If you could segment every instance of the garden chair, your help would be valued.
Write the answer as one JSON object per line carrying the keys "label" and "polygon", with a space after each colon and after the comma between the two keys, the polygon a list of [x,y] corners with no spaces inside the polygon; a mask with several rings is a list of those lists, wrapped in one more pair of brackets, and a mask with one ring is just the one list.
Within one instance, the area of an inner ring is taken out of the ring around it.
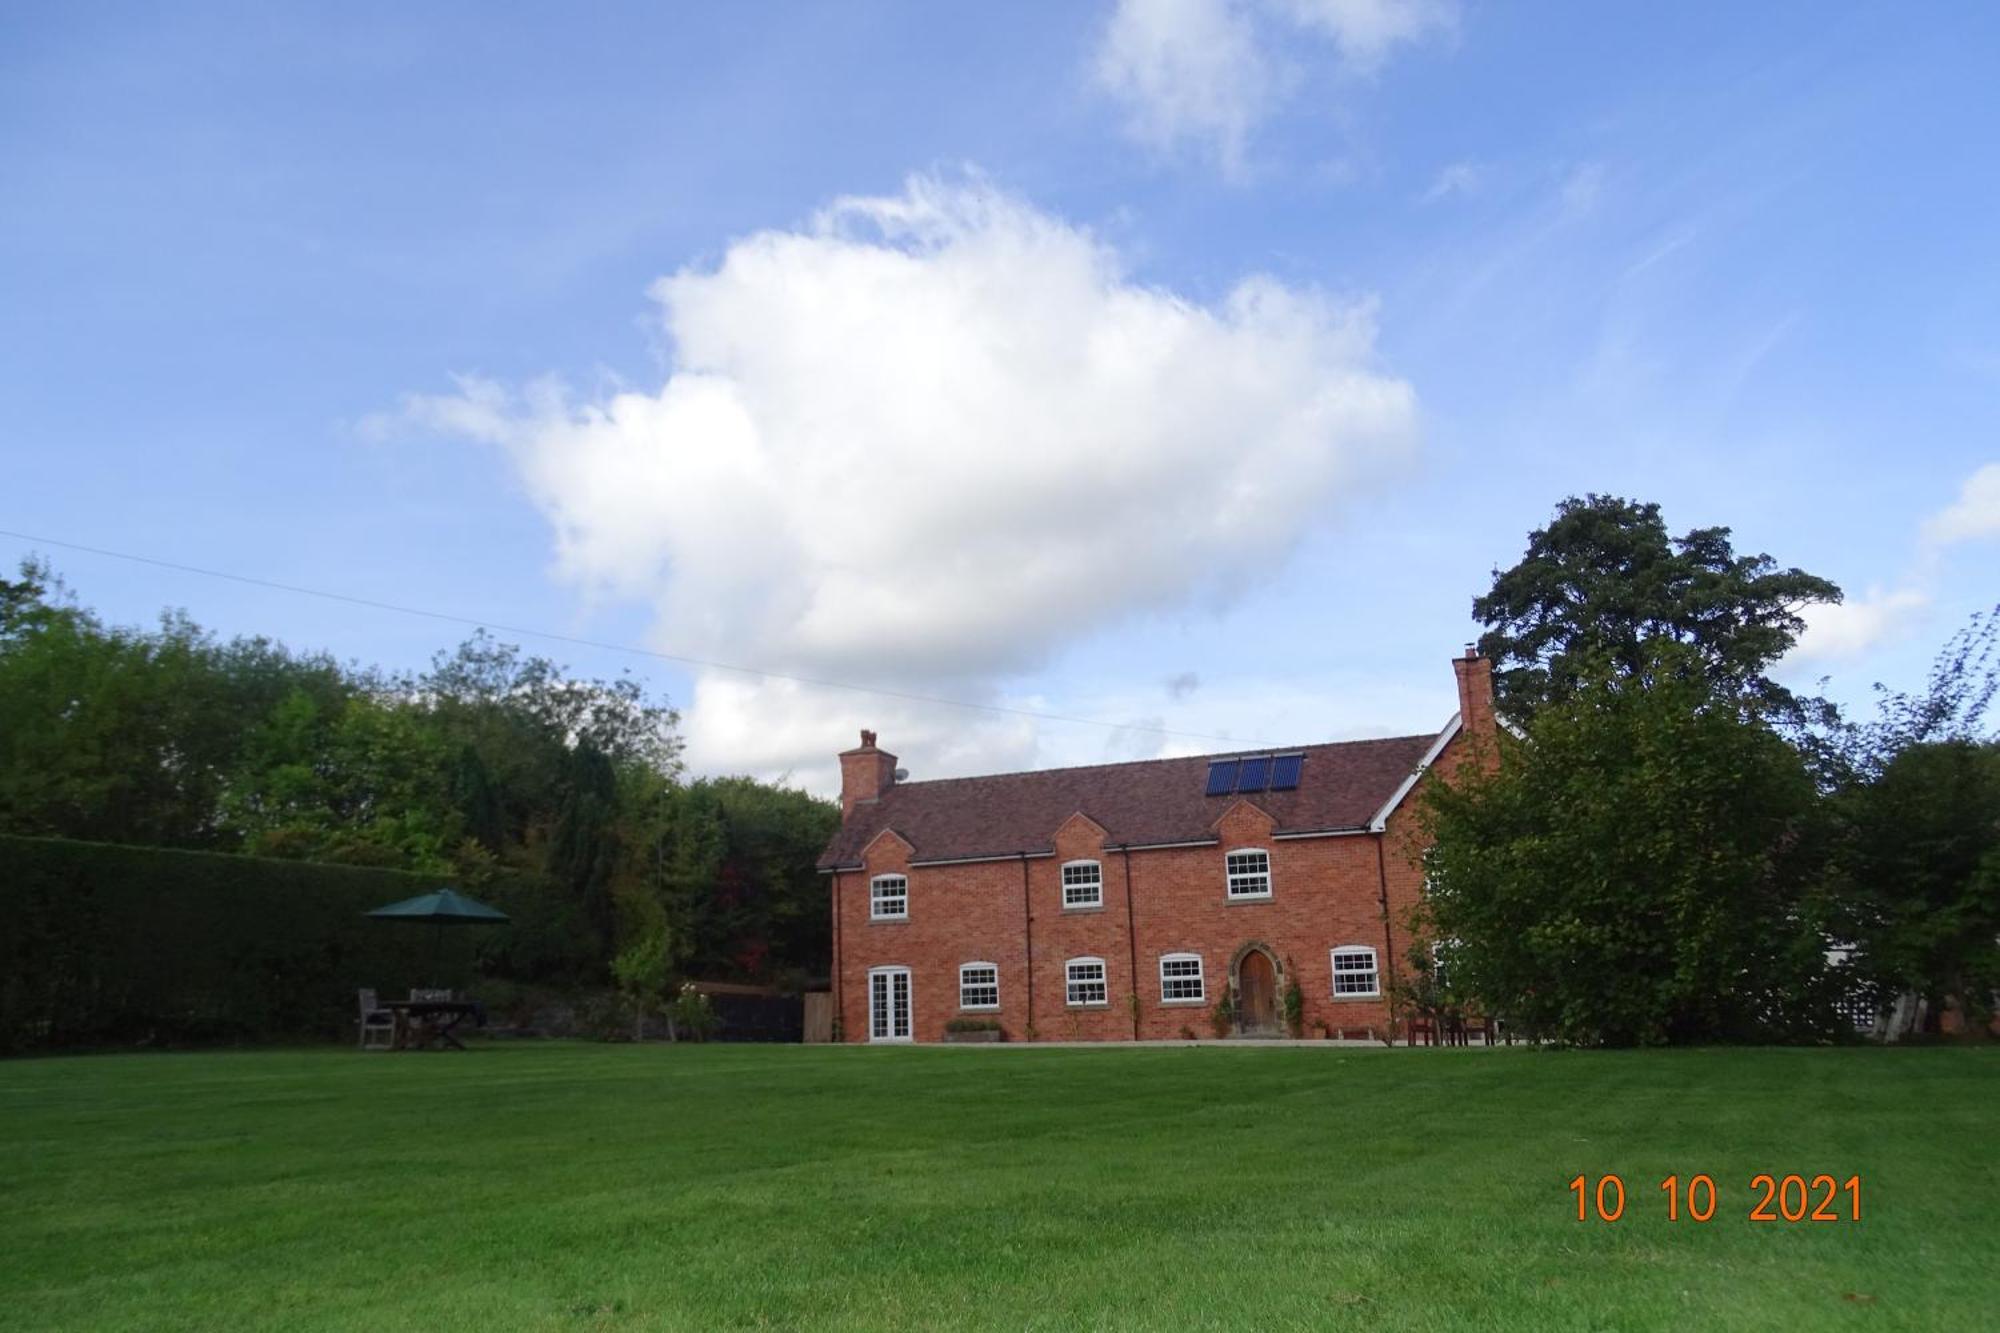
{"label": "garden chair", "polygon": [[453,990],[446,988],[411,988],[409,995],[410,1001],[427,1001],[450,1002],[456,998]]}
{"label": "garden chair", "polygon": [[[360,1050],[394,1050],[398,1033],[398,1017],[394,1011],[379,1007],[376,990],[363,988],[358,991],[360,1015]],[[379,1044],[371,1043],[371,1035],[381,1036],[384,1040]]]}

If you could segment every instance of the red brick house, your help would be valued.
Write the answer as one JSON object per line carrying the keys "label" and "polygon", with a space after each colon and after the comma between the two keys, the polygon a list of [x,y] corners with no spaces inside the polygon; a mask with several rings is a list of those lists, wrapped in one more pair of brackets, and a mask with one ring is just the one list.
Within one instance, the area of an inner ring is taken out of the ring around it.
{"label": "red brick house", "polygon": [[845,1041],[938,1041],[953,1018],[996,1019],[1010,1040],[1129,1040],[1211,1035],[1211,1010],[1227,996],[1240,1034],[1283,1035],[1282,994],[1294,978],[1302,990],[1306,1031],[1387,1032],[1390,992],[1408,946],[1404,925],[1423,880],[1411,795],[1428,773],[1442,778],[1466,761],[1491,762],[1495,723],[1490,662],[1470,654],[1454,661],[1459,709],[1437,734],[911,783],[870,731],[841,756],[843,823],[818,863],[831,880],[834,1008]]}

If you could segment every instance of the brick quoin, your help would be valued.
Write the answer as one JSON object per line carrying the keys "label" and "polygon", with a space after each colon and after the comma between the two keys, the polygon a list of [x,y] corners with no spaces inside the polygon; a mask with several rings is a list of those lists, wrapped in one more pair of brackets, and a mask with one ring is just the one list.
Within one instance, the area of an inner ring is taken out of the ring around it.
{"label": "brick quoin", "polygon": [[[1118,844],[1136,830],[1106,830],[1086,808],[1073,811],[1026,846],[979,845],[981,799],[1006,800],[1009,786],[1041,775],[909,784],[894,795],[902,811],[844,863],[828,866],[835,937],[835,1003],[844,1041],[869,1041],[868,974],[876,966],[910,969],[913,1041],[939,1041],[954,1017],[995,1019],[1010,1039],[1110,1041],[1210,1036],[1210,1010],[1232,985],[1234,965],[1247,948],[1263,948],[1278,966],[1278,997],[1293,977],[1302,988],[1305,1031],[1390,1032],[1392,978],[1406,968],[1407,920],[1424,887],[1416,796],[1425,782],[1450,779],[1462,764],[1497,764],[1491,663],[1469,651],[1454,661],[1459,712],[1423,753],[1428,763],[1403,769],[1384,791],[1357,794],[1372,810],[1403,789],[1403,797],[1383,820],[1332,836],[1287,836],[1256,793],[1210,798],[1213,819],[1193,837],[1217,839],[1212,845],[1125,848]],[[956,836],[978,848],[979,858],[926,866],[940,849],[912,845],[892,820],[912,822],[947,789],[973,812]],[[842,753],[844,822],[888,795],[897,782],[896,760],[863,731],[861,747]],[[1330,951],[1350,944],[1375,949],[1380,996],[1335,998]],[[1225,856],[1249,848],[1269,853],[1273,893],[1268,900],[1230,900],[1226,894]],[[1179,952],[1202,958],[1205,999],[1199,1004],[1163,1002],[1159,960]],[[1105,961],[1108,1003],[1083,1009],[1066,1004],[1065,962],[1084,956]],[[1072,860],[1096,860],[1102,868],[1102,907],[1065,909],[1060,867]],[[972,961],[998,967],[1001,1004],[997,1010],[961,1010],[958,968]],[[908,920],[870,920],[870,880],[891,873],[908,878]],[[1301,784],[1337,779],[1342,746],[1309,747]],[[1091,769],[1092,781],[1113,784],[1136,763]]]}

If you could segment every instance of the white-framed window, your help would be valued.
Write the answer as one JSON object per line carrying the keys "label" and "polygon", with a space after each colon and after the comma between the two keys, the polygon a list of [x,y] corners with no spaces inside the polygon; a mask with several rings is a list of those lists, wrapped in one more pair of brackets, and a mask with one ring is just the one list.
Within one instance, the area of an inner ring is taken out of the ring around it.
{"label": "white-framed window", "polygon": [[1272,887],[1269,854],[1261,849],[1248,849],[1226,853],[1227,898],[1232,899],[1271,897]]}
{"label": "white-framed window", "polygon": [[960,1008],[964,1010],[983,1010],[999,1008],[999,975],[997,965],[985,962],[971,962],[959,967]]}
{"label": "white-framed window", "polygon": [[1162,1004],[1195,1004],[1206,1001],[1202,959],[1198,954],[1177,953],[1162,956],[1160,960],[1161,1000]]}
{"label": "white-framed window", "polygon": [[1064,909],[1102,907],[1102,872],[1100,863],[1092,860],[1066,862],[1061,868],[1062,902]]}
{"label": "white-framed window", "polygon": [[908,1042],[912,1040],[912,998],[910,969],[900,966],[887,966],[871,969],[868,974],[869,988],[869,1041],[874,1042]]}
{"label": "white-framed window", "polygon": [[1370,997],[1380,995],[1376,951],[1371,946],[1339,946],[1331,951],[1332,993],[1335,998]]}
{"label": "white-framed window", "polygon": [[891,875],[874,876],[870,883],[870,920],[900,920],[908,918],[908,881],[905,875]]}
{"label": "white-framed window", "polygon": [[1087,957],[1068,960],[1066,964],[1066,1004],[1071,1007],[1099,1006],[1108,1004],[1108,983],[1104,959]]}

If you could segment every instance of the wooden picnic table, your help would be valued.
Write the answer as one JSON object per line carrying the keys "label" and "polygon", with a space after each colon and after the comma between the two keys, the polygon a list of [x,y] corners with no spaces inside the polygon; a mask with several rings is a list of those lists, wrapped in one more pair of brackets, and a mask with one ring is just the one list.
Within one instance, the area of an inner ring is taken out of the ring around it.
{"label": "wooden picnic table", "polygon": [[467,1048],[454,1037],[454,1030],[467,1019],[478,1015],[481,1007],[473,1000],[381,1000],[378,1007],[396,1013],[399,1020],[393,1049],[399,1050],[450,1049],[463,1051]]}

